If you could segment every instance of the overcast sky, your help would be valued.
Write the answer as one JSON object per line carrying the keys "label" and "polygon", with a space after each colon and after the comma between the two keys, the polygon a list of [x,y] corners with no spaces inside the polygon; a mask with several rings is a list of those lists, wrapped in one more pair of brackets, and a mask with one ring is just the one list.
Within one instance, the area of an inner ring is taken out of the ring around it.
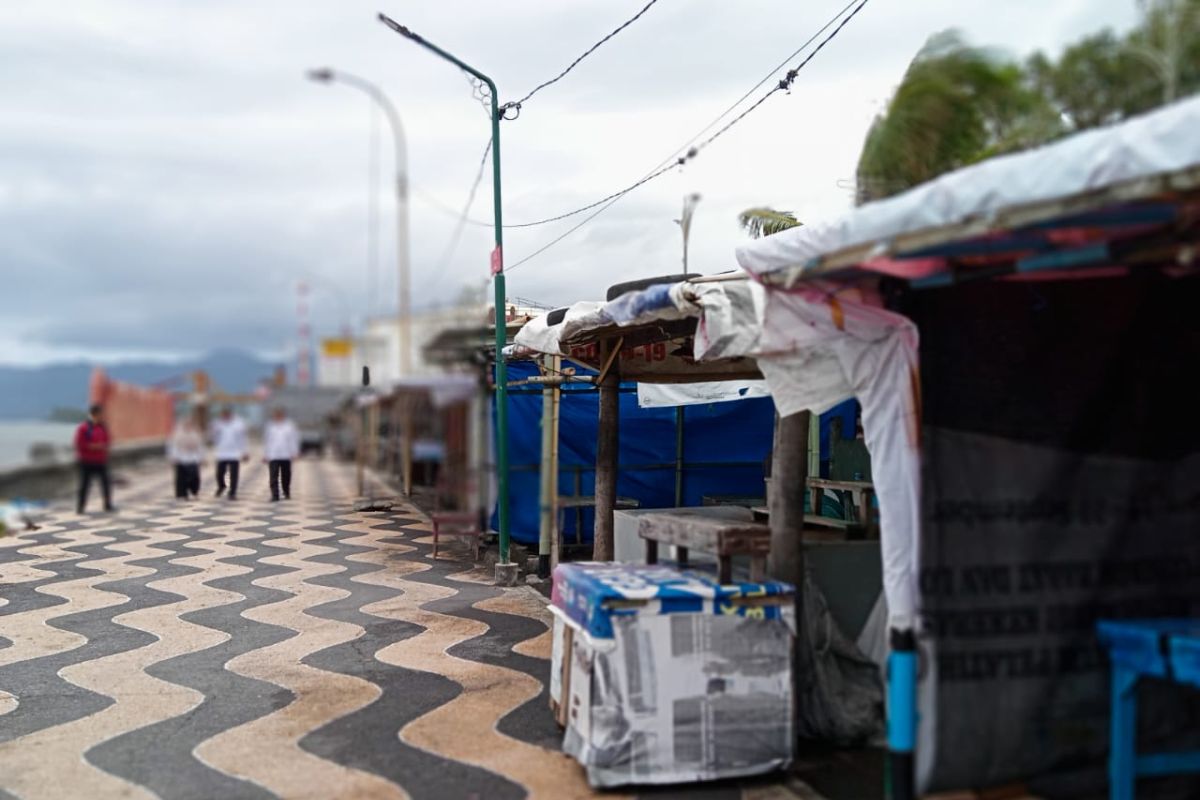
{"label": "overcast sky", "polygon": [[[456,220],[445,209],[462,207],[489,134],[489,124],[462,73],[381,26],[373,17],[381,10],[495,77],[503,102],[524,95],[645,4],[645,0],[425,0],[63,0],[0,3],[0,363],[181,355],[234,345],[273,355],[286,353],[294,342],[296,281],[306,275],[312,283],[316,334],[395,308],[395,207],[388,176],[380,182],[380,276],[372,282],[367,254],[370,103],[349,87],[317,85],[303,79],[306,68],[328,65],[367,77],[382,86],[400,109],[408,137],[414,303],[419,307],[452,302],[463,287],[486,280],[492,233],[469,224],[452,259],[444,259]],[[776,95],[688,165],[638,190],[509,277],[509,294],[551,305],[598,297],[614,282],[675,271],[681,254],[676,218],[685,193],[702,194],[692,231],[691,264],[700,273],[728,269],[738,240],[737,211],[768,204],[811,220],[849,208],[852,176],[865,131],[920,46],[934,32],[957,26],[975,43],[995,45],[1017,56],[1061,46],[1104,27],[1127,28],[1136,20],[1135,0],[873,0],[800,75],[789,95]],[[503,123],[504,213],[510,223],[542,218],[591,202],[638,179],[695,134],[840,10],[847,0],[660,0],[644,17],[526,105],[519,120]],[[505,261],[513,264],[579,221],[506,231]],[[491,219],[490,173],[480,188],[471,216]],[[381,171],[393,175],[390,137],[383,128]]]}

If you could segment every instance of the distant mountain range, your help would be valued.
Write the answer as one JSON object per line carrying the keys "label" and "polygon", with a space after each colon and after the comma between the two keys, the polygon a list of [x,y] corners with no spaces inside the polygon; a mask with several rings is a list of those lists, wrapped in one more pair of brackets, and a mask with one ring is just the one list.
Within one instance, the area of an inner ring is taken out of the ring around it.
{"label": "distant mountain range", "polygon": [[[88,403],[88,386],[94,363],[77,362],[36,367],[0,366],[0,419],[45,420],[58,409],[83,409]],[[125,362],[111,365],[99,364],[112,378],[142,385],[173,381],[165,388],[188,391],[191,386],[190,374],[197,370],[206,371],[214,385],[230,393],[251,392],[261,381],[270,377],[277,365],[241,350],[221,348],[198,359],[175,362]]]}

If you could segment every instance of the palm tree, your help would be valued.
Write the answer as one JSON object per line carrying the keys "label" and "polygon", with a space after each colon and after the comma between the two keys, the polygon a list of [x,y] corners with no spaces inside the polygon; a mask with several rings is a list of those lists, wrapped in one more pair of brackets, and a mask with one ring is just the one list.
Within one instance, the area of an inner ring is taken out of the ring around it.
{"label": "palm tree", "polygon": [[756,207],[745,210],[739,214],[739,222],[742,228],[753,238],[759,238],[777,233],[784,230],[802,225],[790,211],[780,211],[767,207]]}
{"label": "palm tree", "polygon": [[908,68],[885,113],[876,119],[868,133],[858,167],[859,202],[863,202],[897,193],[942,174],[990,156],[1039,144],[1059,134],[1062,126],[1043,95],[1032,87],[1020,65],[990,50],[968,46],[956,31],[948,31],[932,36]]}

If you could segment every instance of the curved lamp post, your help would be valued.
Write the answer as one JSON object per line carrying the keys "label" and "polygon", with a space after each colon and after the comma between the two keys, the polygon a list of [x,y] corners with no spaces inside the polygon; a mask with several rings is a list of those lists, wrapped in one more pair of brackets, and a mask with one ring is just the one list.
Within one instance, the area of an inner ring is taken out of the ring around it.
{"label": "curved lamp post", "polygon": [[352,74],[326,67],[307,71],[307,78],[322,83],[339,83],[363,91],[383,110],[392,131],[395,145],[397,220],[399,357],[400,377],[409,376],[412,370],[410,324],[411,297],[410,292],[409,225],[407,158],[404,130],[398,113],[394,105],[376,84]]}

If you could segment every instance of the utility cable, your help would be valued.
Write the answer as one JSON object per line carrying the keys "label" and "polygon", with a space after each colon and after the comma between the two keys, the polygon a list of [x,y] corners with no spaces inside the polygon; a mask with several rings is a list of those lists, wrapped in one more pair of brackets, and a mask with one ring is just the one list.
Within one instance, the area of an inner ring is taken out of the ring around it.
{"label": "utility cable", "polygon": [[[682,165],[683,161],[677,160],[677,155],[688,150],[693,143],[719,123],[785,66],[811,45],[819,36],[831,27],[858,3],[865,4],[865,0],[851,0],[844,7],[794,51],[773,68],[761,79],[704,127],[659,163],[633,185],[587,205],[559,215],[523,223],[510,223],[502,226],[506,229],[514,229],[539,226],[568,218],[606,204],[666,172],[672,167]],[[448,207],[436,198],[418,192],[431,204],[443,212],[457,217],[459,212]],[[466,220],[467,224],[483,227],[491,227],[493,222],[470,218]],[[485,105],[491,100],[484,87],[484,95],[475,94]],[[525,101],[539,89],[555,81],[550,81],[536,89],[519,102]],[[570,67],[554,80],[556,81],[570,71]],[[642,14],[654,3],[649,3],[637,16]],[[575,64],[593,50],[595,46],[576,61]],[[684,161],[696,154],[689,151]],[[619,28],[600,43],[619,32]],[[622,27],[637,19],[636,15]],[[669,162],[670,168],[663,169]]]}
{"label": "utility cable", "polygon": [[493,142],[489,137],[476,174],[460,216],[439,265],[437,274],[443,276],[460,242],[465,226],[469,221],[469,212],[475,200],[477,192],[483,177]]}
{"label": "utility cable", "polygon": [[432,209],[446,216],[462,221],[467,225],[490,228],[494,227],[494,222],[469,217],[465,219],[461,218],[462,208],[454,208],[440,198],[416,184],[410,184],[410,191]]}
{"label": "utility cable", "polygon": [[[598,207],[596,212],[537,250],[506,268],[505,272],[510,272],[547,250],[592,220],[626,194],[659,177],[677,166],[682,166],[694,158],[704,149],[759,107],[778,91],[788,91],[800,71],[859,13],[869,0],[855,0],[857,6],[846,16],[845,8],[836,15],[800,48],[796,52],[801,52],[824,31],[841,18],[841,22],[801,63],[787,72],[784,78],[744,111],[702,142],[689,146],[683,156],[670,156],[635,183],[618,192],[570,212],[542,220],[505,226],[516,228],[533,226],[561,220]],[[689,145],[710,129],[756,89],[771,78],[769,74],[745,95],[719,116],[696,136],[689,140]]]}
{"label": "utility cable", "polygon": [[[628,187],[589,204],[558,215],[528,222],[506,224],[504,228],[518,228],[533,227],[558,221],[590,210],[635,189],[669,171],[675,166],[682,166],[695,157],[700,150],[724,133],[776,92],[789,89],[797,74],[848,22],[869,0],[852,0],[792,54],[698,133],[691,137],[685,145],[677,149],[642,178]],[[709,131],[754,92],[769,80],[794,57],[803,51],[825,31],[836,23],[840,17],[842,21],[833,32],[821,42],[801,64],[788,72],[784,79],[734,120],[698,146],[691,146],[698,138]],[[857,7],[847,17],[845,12],[857,3]],[[683,156],[676,156],[683,151]]]}
{"label": "utility cable", "polygon": [[636,21],[648,11],[659,0],[650,0],[634,16],[624,22],[589,48],[556,76],[538,85],[519,100],[505,103],[500,108],[500,112],[503,118],[506,111],[511,109],[516,112],[516,116],[504,118],[514,119],[519,115],[522,105],[540,91],[552,85],[562,79],[586,58],[607,42]]}

